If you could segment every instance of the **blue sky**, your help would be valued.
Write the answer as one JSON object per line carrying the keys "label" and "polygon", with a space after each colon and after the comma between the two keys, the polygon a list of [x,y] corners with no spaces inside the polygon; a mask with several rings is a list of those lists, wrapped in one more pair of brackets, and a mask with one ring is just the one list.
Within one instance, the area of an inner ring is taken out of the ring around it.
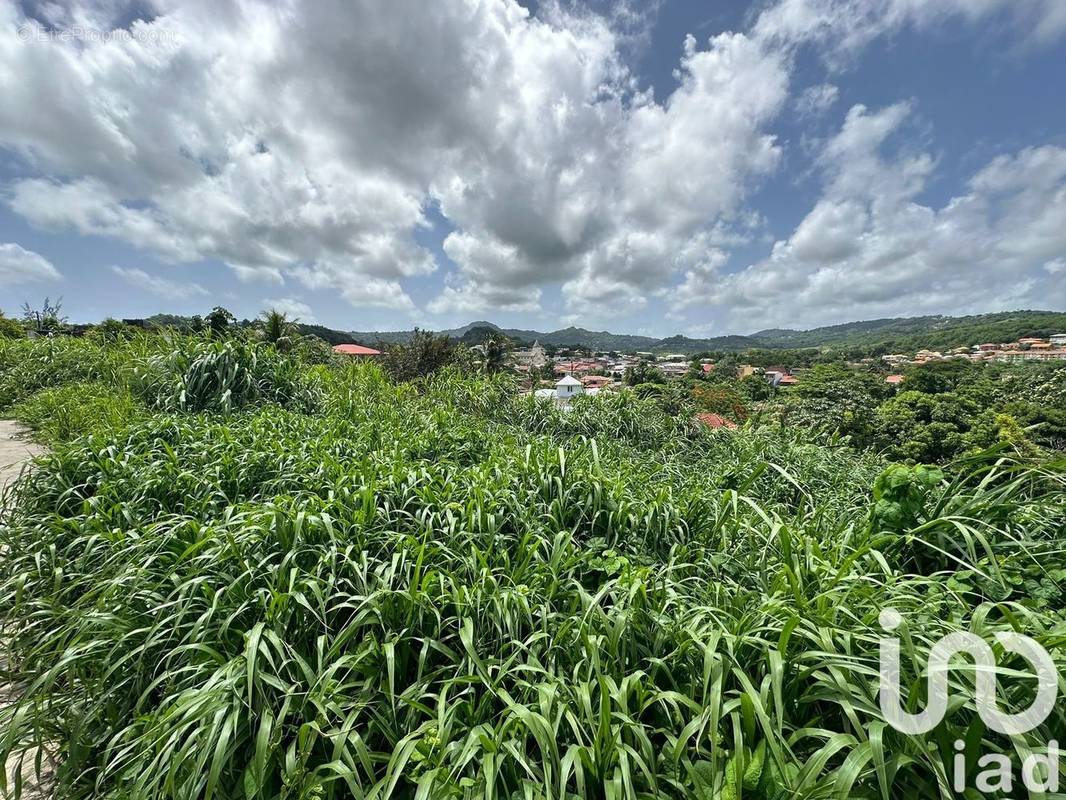
{"label": "blue sky", "polygon": [[658,4],[554,2],[342,2],[24,3],[0,2],[0,308],[13,315],[23,301],[60,295],[73,320],[205,312],[218,303],[247,318],[272,305],[332,327],[361,330],[451,326],[484,317],[505,325],[550,329],[570,324],[660,335],[712,335],[771,327],[806,327],[872,317],[1030,308],[1066,309],[1066,20],[1061,0],[776,0],[764,3],[665,1]]}

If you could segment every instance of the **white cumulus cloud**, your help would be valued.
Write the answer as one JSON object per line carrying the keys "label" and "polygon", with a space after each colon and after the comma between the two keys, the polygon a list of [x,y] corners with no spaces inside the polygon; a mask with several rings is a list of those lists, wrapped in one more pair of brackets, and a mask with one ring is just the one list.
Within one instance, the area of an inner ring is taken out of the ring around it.
{"label": "white cumulus cloud", "polygon": [[11,285],[30,281],[51,280],[57,280],[61,277],[59,272],[52,263],[38,253],[26,249],[15,243],[0,243],[0,283]]}
{"label": "white cumulus cloud", "polygon": [[975,312],[1007,308],[1058,307],[1066,304],[1066,285],[1056,274],[1057,259],[1066,248],[1066,147],[1034,147],[997,157],[970,178],[964,191],[937,208],[918,199],[936,168],[932,156],[891,145],[912,112],[905,103],[873,111],[862,106],[852,107],[840,132],[826,144],[820,162],[825,182],[822,196],[788,239],[776,242],[769,257],[731,275],[712,271],[703,282],[691,282],[677,298],[682,304],[715,306],[748,328],[776,325],[807,326],[849,319],[941,312],[944,308]]}
{"label": "white cumulus cloud", "polygon": [[290,297],[270,299],[263,299],[264,308],[281,312],[287,315],[290,320],[298,320],[303,323],[312,324],[317,321],[311,307],[306,303],[296,298]]}
{"label": "white cumulus cloud", "polygon": [[[40,20],[25,16],[28,5],[0,0],[0,148],[18,159],[17,178],[0,188],[0,201],[38,228],[122,240],[169,262],[220,261],[243,281],[273,284],[287,297],[298,287],[335,293],[350,303],[420,315],[409,286],[442,267],[423,236],[439,210],[451,228],[442,250],[455,267],[427,311],[538,310],[549,287],[565,299],[558,315],[578,314],[593,303],[603,316],[644,307],[680,282],[692,296],[703,296],[735,243],[752,239],[760,223],[749,202],[764,180],[780,168],[788,143],[774,138],[773,127],[785,108],[810,116],[831,107],[838,90],[827,82],[790,95],[798,48],[811,43],[832,59],[850,57],[873,38],[909,27],[1000,20],[1022,41],[1050,42],[1066,31],[1061,0],[780,0],[764,8],[747,30],[679,42],[675,86],[657,97],[626,64],[647,39],[645,4],[625,3],[598,15],[573,2],[544,3],[535,15],[512,0],[364,0],[88,2],[32,4]],[[884,250],[913,247],[914,230],[887,225],[885,215],[916,211],[915,194],[935,165],[929,156],[887,162],[856,147],[846,151],[847,168],[834,173],[826,152],[824,201],[769,260],[784,269],[816,259],[842,265],[869,251],[869,237],[902,236]],[[139,35],[89,40],[44,36],[21,42],[16,31],[43,23],[53,28],[131,26]],[[893,128],[893,118],[861,113],[841,135],[877,137],[876,123]],[[874,177],[884,182],[879,200],[848,189]],[[995,225],[1005,211],[986,216]]]}
{"label": "white cumulus cloud", "polygon": [[204,296],[209,293],[205,288],[195,282],[171,280],[158,275],[151,274],[139,268],[126,268],[112,265],[111,270],[128,284],[162,297],[176,299],[187,299],[197,296]]}

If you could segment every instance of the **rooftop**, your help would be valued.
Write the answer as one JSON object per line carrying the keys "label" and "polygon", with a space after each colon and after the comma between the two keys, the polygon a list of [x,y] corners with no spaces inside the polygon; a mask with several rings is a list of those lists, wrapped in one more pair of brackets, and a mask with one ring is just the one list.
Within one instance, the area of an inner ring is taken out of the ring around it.
{"label": "rooftop", "polygon": [[382,351],[360,345],[354,344],[339,344],[332,348],[334,352],[347,355],[356,356],[373,356],[380,355]]}

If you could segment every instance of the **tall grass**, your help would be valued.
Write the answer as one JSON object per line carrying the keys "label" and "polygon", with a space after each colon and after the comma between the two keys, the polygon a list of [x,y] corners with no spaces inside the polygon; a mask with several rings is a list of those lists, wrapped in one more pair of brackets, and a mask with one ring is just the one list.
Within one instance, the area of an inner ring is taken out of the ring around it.
{"label": "tall grass", "polygon": [[[167,411],[58,445],[9,497],[0,528],[0,609],[21,697],[0,714],[0,756],[43,743],[59,748],[59,798],[828,798],[951,798],[948,770],[960,737],[970,752],[1022,753],[1066,732],[1062,705],[1038,730],[1008,740],[983,728],[973,706],[972,673],[953,671],[956,704],[942,725],[924,737],[905,737],[886,726],[877,703],[878,612],[890,604],[902,612],[907,695],[922,705],[921,670],[933,641],[947,632],[1022,630],[1063,660],[1062,596],[1036,596],[1025,582],[1038,578],[1060,589],[1066,466],[1017,464],[1001,451],[984,455],[913,493],[882,490],[881,499],[907,504],[907,514],[875,513],[872,486],[887,466],[874,457],[771,431],[705,432],[635,401],[589,398],[567,415],[515,399],[505,379],[443,375],[396,386],[371,365],[299,374],[323,388],[317,415],[284,404],[155,402]],[[1002,706],[1024,708],[1034,688],[1003,662]],[[189,390],[193,358],[165,371]],[[228,384],[210,379],[208,399]]]}

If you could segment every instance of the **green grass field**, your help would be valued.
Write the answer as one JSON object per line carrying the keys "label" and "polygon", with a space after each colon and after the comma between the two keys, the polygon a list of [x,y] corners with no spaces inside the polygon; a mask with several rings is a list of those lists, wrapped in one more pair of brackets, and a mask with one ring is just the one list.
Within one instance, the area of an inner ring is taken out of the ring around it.
{"label": "green grass field", "polygon": [[[18,700],[0,713],[0,751],[6,756],[42,743],[59,753],[57,798],[515,798],[950,798],[954,740],[964,740],[971,775],[979,752],[1022,756],[1066,735],[1064,703],[1036,730],[1009,738],[985,729],[974,709],[973,670],[953,670],[954,701],[946,719],[929,734],[908,737],[887,726],[878,705],[878,613],[890,605],[903,614],[904,691],[913,710],[924,706],[922,669],[933,641],[949,631],[1021,631],[1043,643],[1061,667],[1066,660],[1066,463],[1025,461],[1004,447],[934,471],[887,464],[878,455],[812,443],[802,431],[701,429],[627,393],[582,399],[571,413],[518,397],[508,379],[446,372],[396,385],[373,365],[308,365],[261,345],[155,337],[114,344],[74,340],[0,341],[0,411],[27,421],[54,449],[4,500],[0,530],[0,611],[10,663],[6,679],[24,687]],[[1000,653],[1000,704],[1005,710],[1026,708],[1036,689],[1023,660]]]}

